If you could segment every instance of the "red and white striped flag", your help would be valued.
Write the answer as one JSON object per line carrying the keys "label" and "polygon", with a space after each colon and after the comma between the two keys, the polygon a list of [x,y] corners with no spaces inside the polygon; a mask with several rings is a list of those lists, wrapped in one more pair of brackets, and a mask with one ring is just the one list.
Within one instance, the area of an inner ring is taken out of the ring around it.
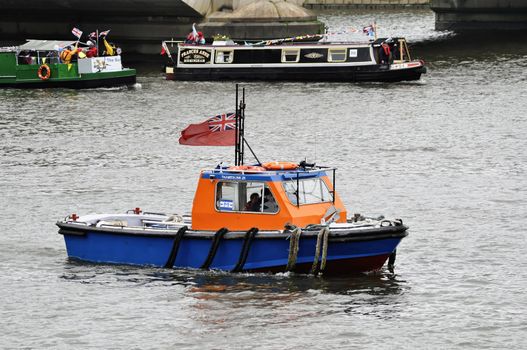
{"label": "red and white striped flag", "polygon": [[81,37],[83,32],[77,28],[74,27],[72,30],[72,34],[78,38],[79,40],[80,38]]}
{"label": "red and white striped flag", "polygon": [[99,33],[99,37],[103,36],[107,36],[109,34],[110,30],[105,30],[107,31],[103,31]]}

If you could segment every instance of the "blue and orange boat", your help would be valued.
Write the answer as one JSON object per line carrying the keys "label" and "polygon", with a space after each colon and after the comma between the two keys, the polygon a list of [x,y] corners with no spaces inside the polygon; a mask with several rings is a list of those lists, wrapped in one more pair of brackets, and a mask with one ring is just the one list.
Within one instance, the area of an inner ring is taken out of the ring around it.
{"label": "blue and orange boat", "polygon": [[144,212],[138,208],[122,214],[98,214],[78,216],[73,214],[58,222],[59,231],[64,237],[69,258],[90,262],[141,265],[176,268],[216,269],[230,271],[321,273],[328,275],[358,273],[379,270],[387,260],[393,266],[396,247],[407,234],[407,228],[400,219],[368,218],[358,215],[347,218],[347,210],[335,189],[336,169],[303,162],[272,162],[244,165],[243,158],[243,124],[245,102],[241,101],[236,111],[236,154],[234,167],[221,165],[200,172],[191,215],[174,215]]}

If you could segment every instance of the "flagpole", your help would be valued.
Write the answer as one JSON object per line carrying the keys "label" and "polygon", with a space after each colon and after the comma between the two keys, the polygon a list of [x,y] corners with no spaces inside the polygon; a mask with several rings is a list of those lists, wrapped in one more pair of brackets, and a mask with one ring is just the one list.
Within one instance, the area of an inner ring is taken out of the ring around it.
{"label": "flagpole", "polygon": [[240,118],[241,116],[240,125],[240,142],[239,140],[240,146],[240,165],[243,165],[244,161],[244,132],[245,112],[245,88],[242,88],[242,99],[240,102]]}
{"label": "flagpole", "polygon": [[236,93],[235,99],[236,97],[235,106],[235,166],[241,165],[239,163],[239,120],[238,99],[238,84],[236,84],[236,88],[235,89]]}

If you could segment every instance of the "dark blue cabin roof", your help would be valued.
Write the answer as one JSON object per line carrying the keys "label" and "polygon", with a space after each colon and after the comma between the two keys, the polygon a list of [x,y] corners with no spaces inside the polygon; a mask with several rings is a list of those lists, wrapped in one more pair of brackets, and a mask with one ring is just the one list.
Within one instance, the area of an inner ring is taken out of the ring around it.
{"label": "dark blue cabin roof", "polygon": [[266,181],[279,182],[299,179],[321,177],[327,175],[326,171],[333,171],[335,168],[320,168],[304,170],[302,167],[294,170],[270,170],[259,172],[250,171],[230,170],[227,167],[201,171],[201,177],[205,179],[214,179],[236,181]]}

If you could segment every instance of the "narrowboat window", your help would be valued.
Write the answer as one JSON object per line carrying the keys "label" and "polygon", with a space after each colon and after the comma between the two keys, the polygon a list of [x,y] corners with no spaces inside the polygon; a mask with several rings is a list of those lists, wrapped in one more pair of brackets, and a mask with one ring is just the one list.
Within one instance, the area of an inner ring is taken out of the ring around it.
{"label": "narrowboat window", "polygon": [[218,182],[216,190],[216,209],[219,211],[236,211],[243,212],[266,213],[277,213],[279,209],[275,199],[267,185],[263,182]]}
{"label": "narrowboat window", "polygon": [[[320,178],[312,178],[308,179],[302,179],[298,181],[298,197],[300,205],[321,203],[325,202],[329,202],[333,200],[330,192],[325,182]],[[297,205],[297,180],[290,180],[292,181],[283,182],[284,189],[288,198],[292,204]]]}
{"label": "narrowboat window", "polygon": [[216,50],[215,57],[215,62],[218,63],[232,63],[233,59],[233,50]]}
{"label": "narrowboat window", "polygon": [[300,49],[282,49],[282,62],[298,62],[299,60],[300,53]]}
{"label": "narrowboat window", "polygon": [[329,49],[328,61],[331,62],[342,62],[346,61],[346,50],[345,48],[339,49],[341,48],[337,49]]}

